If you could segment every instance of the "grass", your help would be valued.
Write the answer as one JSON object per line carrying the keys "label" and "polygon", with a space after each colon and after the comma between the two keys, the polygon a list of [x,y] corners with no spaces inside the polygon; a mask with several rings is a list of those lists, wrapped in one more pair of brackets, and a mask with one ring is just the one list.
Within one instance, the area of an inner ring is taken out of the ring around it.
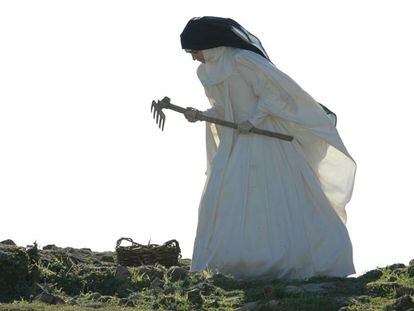
{"label": "grass", "polygon": [[[172,281],[171,271],[160,265],[128,268],[129,276],[121,278],[116,275],[117,263],[102,262],[96,259],[103,255],[86,250],[62,249],[39,251],[35,260],[20,249],[9,248],[4,251],[0,260],[7,260],[8,267],[15,271],[20,278],[3,280],[0,274],[0,289],[13,280],[12,290],[0,297],[0,310],[20,310],[25,311],[48,310],[175,310],[215,310],[219,311],[232,310],[250,303],[254,305],[254,310],[274,310],[277,304],[277,310],[302,310],[311,311],[338,310],[345,304],[349,310],[381,310],[386,306],[394,306],[396,300],[401,294],[401,289],[414,289],[413,267],[382,268],[357,278],[316,277],[304,280],[260,279],[253,279],[241,281],[222,274],[215,274],[210,270],[188,274],[185,278]],[[42,292],[46,292],[64,300],[67,304],[49,305],[32,299]],[[306,290],[306,284],[332,284],[321,291],[311,292]],[[190,262],[187,258],[180,262],[180,266],[188,270]],[[297,289],[296,293],[287,291],[287,286],[292,286]],[[18,265],[13,266],[14,258],[21,258]],[[78,305],[68,305],[70,301],[74,302]],[[7,277],[13,277],[8,271]],[[106,251],[105,256],[112,255]]]}

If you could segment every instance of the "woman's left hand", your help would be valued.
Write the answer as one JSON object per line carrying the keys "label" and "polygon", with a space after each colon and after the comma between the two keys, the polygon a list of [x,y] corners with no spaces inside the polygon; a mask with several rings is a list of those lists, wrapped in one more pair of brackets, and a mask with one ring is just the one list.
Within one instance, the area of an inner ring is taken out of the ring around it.
{"label": "woman's left hand", "polygon": [[239,124],[238,125],[238,130],[242,133],[246,134],[246,133],[250,132],[253,127],[253,124],[252,124],[247,120],[243,122]]}

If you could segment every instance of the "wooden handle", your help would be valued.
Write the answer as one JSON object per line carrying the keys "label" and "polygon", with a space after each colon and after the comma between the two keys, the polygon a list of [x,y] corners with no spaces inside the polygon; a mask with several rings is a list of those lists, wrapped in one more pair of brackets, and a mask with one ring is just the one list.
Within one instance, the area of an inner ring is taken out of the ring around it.
{"label": "wooden handle", "polygon": [[[250,130],[250,132],[257,134],[276,138],[287,141],[291,141],[293,140],[293,136],[261,129],[259,129],[254,127]],[[236,123],[231,122],[206,116],[200,113],[199,118],[200,120],[221,125],[235,129],[238,129],[238,124]]]}
{"label": "wooden handle", "polygon": [[287,141],[291,141],[293,140],[293,136],[288,135],[280,133],[264,130],[253,127],[250,132],[258,134],[267,136],[281,139]]}
{"label": "wooden handle", "polygon": [[[228,121],[212,117],[206,116],[200,112],[196,115],[200,121],[204,121],[224,126],[235,129],[238,129],[238,124],[233,122]],[[257,134],[276,138],[287,141],[293,141],[293,136],[288,135],[280,133],[260,129],[253,127],[250,132]],[[171,104],[169,98],[162,100],[168,103],[165,108],[173,110],[183,114],[188,110],[185,108]]]}

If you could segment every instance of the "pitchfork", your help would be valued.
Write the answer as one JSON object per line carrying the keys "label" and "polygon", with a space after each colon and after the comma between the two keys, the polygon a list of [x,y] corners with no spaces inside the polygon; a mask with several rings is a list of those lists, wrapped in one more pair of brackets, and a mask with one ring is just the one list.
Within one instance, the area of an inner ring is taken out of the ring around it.
{"label": "pitchfork", "polygon": [[[156,122],[163,131],[166,117],[163,111],[164,108],[173,110],[183,114],[189,109],[194,109],[192,108],[185,108],[175,105],[171,104],[170,99],[171,98],[165,97],[160,101],[152,101],[151,111]],[[203,115],[200,111],[197,114],[197,119],[199,120],[217,124],[235,129],[238,129],[238,124],[220,119]],[[263,135],[280,139],[287,141],[292,141],[293,137],[291,136],[275,132],[259,129],[254,127],[249,131],[256,134]]]}

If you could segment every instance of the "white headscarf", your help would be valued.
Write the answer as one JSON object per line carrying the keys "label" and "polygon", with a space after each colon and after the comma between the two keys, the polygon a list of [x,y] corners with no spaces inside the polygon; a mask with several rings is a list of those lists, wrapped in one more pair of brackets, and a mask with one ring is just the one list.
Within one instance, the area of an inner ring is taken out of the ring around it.
{"label": "white headscarf", "polygon": [[198,76],[203,85],[213,85],[222,82],[230,76],[232,72],[233,68],[233,56],[235,49],[222,46],[205,50],[201,50],[205,60],[205,63],[201,63],[198,68],[197,71]]}

